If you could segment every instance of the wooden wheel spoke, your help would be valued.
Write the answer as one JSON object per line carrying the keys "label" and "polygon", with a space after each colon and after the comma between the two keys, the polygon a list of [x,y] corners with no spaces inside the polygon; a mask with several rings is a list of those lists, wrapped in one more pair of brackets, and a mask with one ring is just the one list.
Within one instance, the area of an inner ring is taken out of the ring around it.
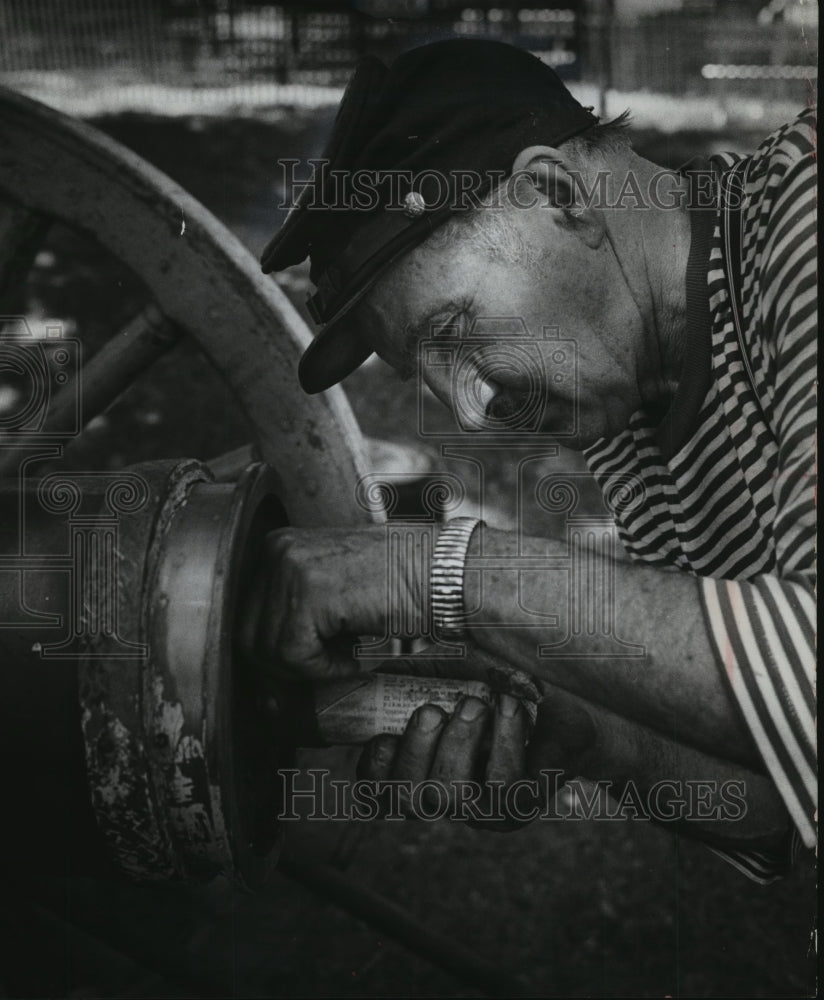
{"label": "wooden wheel spoke", "polygon": [[69,416],[80,402],[80,426],[85,426],[92,418],[100,414],[124,392],[143,371],[180,340],[182,332],[178,326],[164,317],[154,305],[150,305],[139,313],[97,351],[81,370],[76,380],[65,385],[51,402],[45,427],[46,431],[66,426]]}
{"label": "wooden wheel spoke", "polygon": [[[43,424],[39,430],[44,435],[59,435],[66,427],[75,427],[84,428],[91,420],[109,407],[147,369],[164,353],[179,342],[184,332],[176,324],[164,317],[153,304],[142,310],[94,354],[87,364],[51,397]],[[0,451],[0,474],[9,474],[16,466],[17,457],[13,451],[6,452]],[[65,443],[72,448],[77,447],[78,437]]]}
{"label": "wooden wheel spoke", "polygon": [[21,205],[8,202],[0,202],[0,311],[19,312],[22,287],[37,253],[51,226],[51,220],[45,215]]}

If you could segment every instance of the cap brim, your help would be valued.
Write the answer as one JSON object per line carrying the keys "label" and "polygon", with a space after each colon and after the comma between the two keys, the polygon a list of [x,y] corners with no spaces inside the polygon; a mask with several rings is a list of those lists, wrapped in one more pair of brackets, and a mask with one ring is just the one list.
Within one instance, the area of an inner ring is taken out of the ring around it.
{"label": "cap brim", "polygon": [[345,322],[338,321],[329,324],[316,336],[301,358],[298,369],[298,376],[301,387],[308,394],[315,394],[324,391],[344,379],[358,368],[373,353],[373,349]]}
{"label": "cap brim", "polygon": [[372,288],[379,278],[403,252],[398,250],[394,255],[388,256],[383,263],[340,307],[318,333],[301,358],[298,370],[299,383],[307,394],[314,394],[325,390],[338,383],[357,369],[374,351],[355,327],[351,319],[350,312]]}

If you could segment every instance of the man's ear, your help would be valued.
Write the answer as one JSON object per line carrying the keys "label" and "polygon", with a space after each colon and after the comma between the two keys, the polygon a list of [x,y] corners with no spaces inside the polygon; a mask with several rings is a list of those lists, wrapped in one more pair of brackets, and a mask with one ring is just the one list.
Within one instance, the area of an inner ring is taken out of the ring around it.
{"label": "man's ear", "polygon": [[[529,177],[539,198],[539,203],[558,213],[558,222],[567,228],[573,229],[590,248],[596,249],[605,237],[606,227],[603,212],[587,196],[580,169],[574,167],[558,148],[546,146],[532,146],[524,149],[515,157],[511,176],[517,185],[517,177]],[[520,203],[524,202],[516,195]]]}

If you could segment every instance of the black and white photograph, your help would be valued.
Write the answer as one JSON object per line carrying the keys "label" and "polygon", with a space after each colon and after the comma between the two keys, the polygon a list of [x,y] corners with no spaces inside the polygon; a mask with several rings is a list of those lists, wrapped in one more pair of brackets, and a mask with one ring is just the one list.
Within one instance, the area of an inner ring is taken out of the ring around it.
{"label": "black and white photograph", "polygon": [[810,0],[259,0],[0,0],[0,998],[811,997],[817,996],[817,2]]}

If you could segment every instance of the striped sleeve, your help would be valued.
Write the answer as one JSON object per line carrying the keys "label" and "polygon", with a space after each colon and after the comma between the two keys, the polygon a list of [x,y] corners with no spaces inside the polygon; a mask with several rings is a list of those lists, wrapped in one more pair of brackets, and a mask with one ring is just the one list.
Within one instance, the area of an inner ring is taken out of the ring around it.
{"label": "striped sleeve", "polygon": [[738,581],[703,578],[701,587],[705,614],[717,658],[762,757],[805,846],[814,847],[817,800],[814,673],[815,625],[815,506],[816,334],[815,151],[807,135],[790,136],[797,154],[785,157],[768,221],[759,278],[761,336],[764,352],[772,358],[772,385],[758,386],[778,449],[778,468],[773,484],[776,567],[772,574]]}
{"label": "striped sleeve", "polygon": [[780,848],[769,852],[749,850],[737,850],[725,845],[722,849],[706,843],[706,845],[711,851],[752,880],[761,885],[768,885],[788,875],[802,846],[802,842],[796,828],[790,827]]}
{"label": "striped sleeve", "polygon": [[810,587],[765,576],[752,581],[716,581],[709,578],[702,579],[703,598],[716,656],[767,768],[806,847],[814,847],[817,792],[815,755],[814,634],[814,599]]}

